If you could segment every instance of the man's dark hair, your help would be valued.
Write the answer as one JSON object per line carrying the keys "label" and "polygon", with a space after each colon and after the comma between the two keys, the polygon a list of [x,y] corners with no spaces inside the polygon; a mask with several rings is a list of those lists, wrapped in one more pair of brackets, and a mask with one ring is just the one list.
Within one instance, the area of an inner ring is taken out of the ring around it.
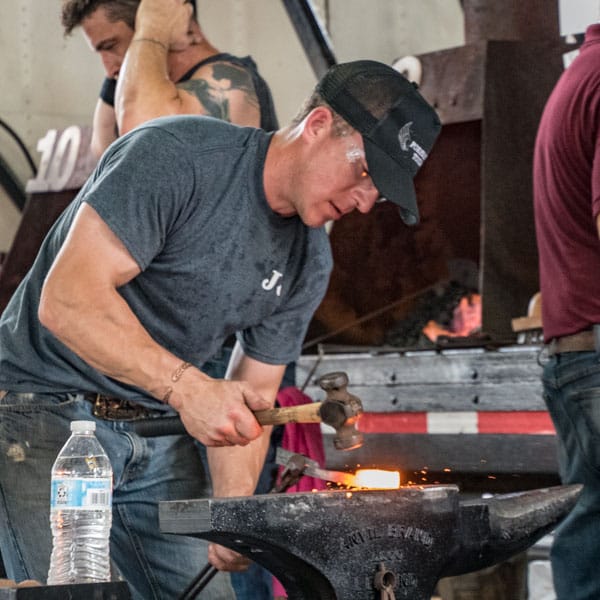
{"label": "man's dark hair", "polygon": [[61,12],[61,22],[65,30],[65,34],[68,35],[77,27],[81,25],[81,22],[101,7],[105,9],[108,19],[112,22],[123,21],[132,29],[134,29],[135,21],[135,17],[140,0],[63,0]]}
{"label": "man's dark hair", "polygon": [[[61,12],[61,22],[64,28],[65,35],[69,35],[77,27],[81,25],[82,21],[102,6],[105,10],[108,18],[111,22],[123,21],[132,29],[134,29],[136,12],[141,0],[63,0]],[[196,14],[196,4],[195,0],[190,0],[194,10],[194,14]]]}

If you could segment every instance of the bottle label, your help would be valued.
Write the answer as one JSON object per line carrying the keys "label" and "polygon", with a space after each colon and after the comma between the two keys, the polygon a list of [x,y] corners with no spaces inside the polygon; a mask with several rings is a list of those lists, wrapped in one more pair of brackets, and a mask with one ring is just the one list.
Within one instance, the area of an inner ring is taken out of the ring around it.
{"label": "bottle label", "polygon": [[110,507],[112,503],[112,478],[62,478],[60,479],[52,479],[51,492],[51,508],[70,509],[70,508],[89,509],[99,509]]}

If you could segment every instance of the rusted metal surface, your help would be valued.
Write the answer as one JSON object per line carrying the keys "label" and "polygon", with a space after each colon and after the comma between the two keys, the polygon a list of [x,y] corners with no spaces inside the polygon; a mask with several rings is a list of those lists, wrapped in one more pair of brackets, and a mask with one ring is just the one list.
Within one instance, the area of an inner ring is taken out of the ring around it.
{"label": "rusted metal surface", "polygon": [[421,93],[435,108],[443,125],[483,119],[483,110],[485,83],[486,54],[487,46],[485,42],[429,53],[418,56],[422,66],[422,80],[419,88]]}
{"label": "rusted metal surface", "polygon": [[465,40],[467,44],[484,40],[556,40],[559,36],[558,0],[462,0],[465,28]]}
{"label": "rusted metal surface", "polygon": [[498,338],[514,336],[510,321],[525,311],[531,298],[539,288],[538,261],[533,213],[532,188],[533,149],[539,122],[546,100],[562,72],[562,44],[559,40],[552,42],[488,42],[484,110],[481,146],[481,190],[482,212],[480,276],[482,298],[482,330]]}

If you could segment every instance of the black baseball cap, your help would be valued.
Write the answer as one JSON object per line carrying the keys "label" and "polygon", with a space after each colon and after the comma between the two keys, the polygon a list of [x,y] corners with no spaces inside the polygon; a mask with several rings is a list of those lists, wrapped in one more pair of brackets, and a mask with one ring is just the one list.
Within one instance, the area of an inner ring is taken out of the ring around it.
{"label": "black baseball cap", "polygon": [[420,221],[413,178],[426,159],[441,129],[441,124],[436,112],[420,94],[416,85],[408,81],[402,74],[386,64],[370,60],[361,60],[336,65],[330,68],[315,88],[328,105],[362,135],[367,163],[371,178],[381,195],[398,206],[402,218],[407,225],[415,225]]}

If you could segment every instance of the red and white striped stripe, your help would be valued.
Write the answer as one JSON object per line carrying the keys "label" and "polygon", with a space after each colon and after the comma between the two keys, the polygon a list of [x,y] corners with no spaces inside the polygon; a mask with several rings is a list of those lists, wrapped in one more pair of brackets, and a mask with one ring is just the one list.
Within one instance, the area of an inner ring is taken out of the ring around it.
{"label": "red and white striped stripe", "polygon": [[358,429],[365,433],[431,434],[513,434],[552,435],[556,433],[548,411],[464,411],[462,412],[446,412],[362,413],[358,423]]}

